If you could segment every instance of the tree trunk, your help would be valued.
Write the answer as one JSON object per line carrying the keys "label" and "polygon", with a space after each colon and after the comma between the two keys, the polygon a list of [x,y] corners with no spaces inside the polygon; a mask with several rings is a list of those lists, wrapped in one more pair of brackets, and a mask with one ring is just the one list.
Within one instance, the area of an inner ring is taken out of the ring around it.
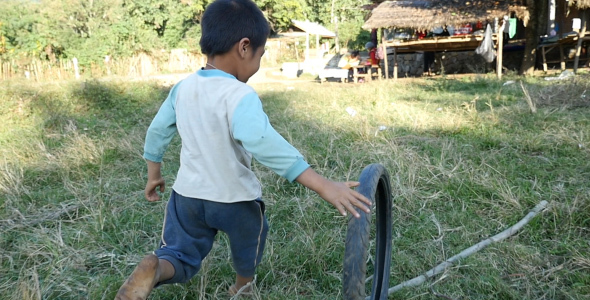
{"label": "tree trunk", "polygon": [[520,70],[520,75],[532,75],[535,67],[537,50],[540,35],[546,31],[547,16],[548,8],[548,0],[527,0],[527,6],[530,16],[528,23],[525,28],[525,36],[526,42],[523,59]]}

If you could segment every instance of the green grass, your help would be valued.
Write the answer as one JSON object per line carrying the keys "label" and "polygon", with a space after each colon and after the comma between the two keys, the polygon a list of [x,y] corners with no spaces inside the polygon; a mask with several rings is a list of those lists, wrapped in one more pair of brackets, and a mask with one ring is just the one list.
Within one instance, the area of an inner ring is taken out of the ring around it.
{"label": "green grass", "polygon": [[[255,85],[273,126],[297,147],[318,172],[334,180],[356,180],[366,164],[381,163],[390,171],[394,202],[391,286],[413,278],[468,247],[513,225],[541,200],[549,200],[549,207],[519,233],[470,256],[424,285],[395,292],[389,299],[438,299],[432,291],[457,299],[590,299],[590,98],[590,79],[586,74],[572,81],[547,82],[537,78],[511,78],[518,81],[510,86],[489,76],[388,81],[359,84],[292,82]],[[0,84],[0,299],[113,299],[118,288],[142,256],[154,250],[158,243],[165,202],[149,203],[142,198],[147,171],[142,156],[144,133],[169,89],[152,82],[64,82],[37,84],[9,80]],[[310,190],[286,181],[256,162],[253,167],[262,182],[270,228],[264,259],[257,272],[256,299],[341,299],[342,263],[347,220]],[[226,236],[221,234],[198,275],[187,284],[165,286],[154,291],[150,299],[226,299],[233,276]],[[164,159],[164,176],[171,187],[178,164],[179,139],[175,139]],[[537,113],[531,113],[518,79],[537,104]],[[357,112],[354,117],[345,111],[349,107]]]}

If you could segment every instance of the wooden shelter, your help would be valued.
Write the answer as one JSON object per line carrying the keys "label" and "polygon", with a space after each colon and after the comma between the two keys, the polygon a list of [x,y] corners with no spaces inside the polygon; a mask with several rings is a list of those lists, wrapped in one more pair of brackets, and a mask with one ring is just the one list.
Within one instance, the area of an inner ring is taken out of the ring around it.
{"label": "wooden shelter", "polygon": [[[590,36],[588,22],[590,18],[590,0],[578,0],[576,1],[569,1],[571,6],[572,6],[578,11],[581,18],[581,28],[577,31],[578,35],[578,38],[576,42],[574,65],[574,72],[577,72],[578,67],[581,53],[581,48],[584,41],[590,41]],[[586,53],[587,56],[590,56],[590,54]]]}
{"label": "wooden shelter", "polygon": [[[581,58],[583,42],[590,41],[590,36],[587,23],[590,16],[590,0],[577,1],[557,0],[548,0],[549,4],[549,11],[547,27],[547,36],[541,38],[539,46],[544,71],[548,71],[548,63],[555,63],[559,62],[561,66],[561,70],[565,70],[567,62],[574,61],[574,72],[576,72],[581,59],[588,61],[590,49],[587,49],[585,58]],[[559,59],[555,60],[549,60],[546,55],[553,50],[559,50]],[[571,57],[571,53],[566,54],[565,51],[569,48],[575,51],[575,57]]]}
{"label": "wooden shelter", "polygon": [[[512,14],[526,22],[528,21],[528,12],[519,0],[417,0],[411,1],[403,0],[395,1],[377,1],[378,5],[372,10],[369,17],[363,26],[366,30],[377,29],[382,30],[388,28],[408,28],[418,30],[431,30],[432,28],[450,25],[458,27],[468,23],[475,23],[479,21],[493,22],[497,19],[502,21],[504,16]],[[384,38],[382,33],[382,45],[386,51],[387,47],[393,48],[394,60],[394,77],[397,77],[397,53],[421,51],[472,50],[476,49],[484,37],[469,34],[460,36],[438,37],[423,40],[391,41]],[[501,70],[502,35],[494,36],[494,40],[498,42],[498,69]]]}
{"label": "wooden shelter", "polygon": [[363,26],[364,29],[387,28],[411,28],[419,30],[430,30],[435,27],[449,25],[458,26],[483,20],[493,20],[497,18],[501,19],[510,12],[515,12],[520,19],[528,19],[528,13],[525,7],[521,5],[521,1],[513,0],[497,1],[481,0],[399,0],[397,1],[382,1],[376,8],[372,10],[370,16]]}
{"label": "wooden shelter", "polygon": [[316,39],[316,50],[320,51],[319,50],[320,46],[320,38],[335,38],[336,34],[318,23],[307,21],[292,20],[292,26],[299,31],[291,31],[287,33],[280,33],[283,35],[297,36],[298,34],[306,36],[306,44],[305,59],[308,60],[309,59],[310,39],[310,35],[315,35]]}

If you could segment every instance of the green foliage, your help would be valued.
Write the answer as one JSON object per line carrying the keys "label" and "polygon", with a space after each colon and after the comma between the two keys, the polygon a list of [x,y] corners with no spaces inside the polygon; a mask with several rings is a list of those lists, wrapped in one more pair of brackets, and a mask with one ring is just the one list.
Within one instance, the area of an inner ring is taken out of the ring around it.
{"label": "green foliage", "polygon": [[82,65],[102,61],[105,55],[120,56],[126,57],[141,51],[147,52],[167,48],[174,48],[182,44],[187,45],[183,40],[187,32],[195,33],[194,27],[198,27],[198,19],[209,0],[189,2],[185,1],[133,0],[112,0],[94,1],[72,0],[43,1],[38,2],[10,0],[0,2],[0,9],[4,12],[0,17],[0,57],[8,58],[23,55],[27,57],[42,57],[50,59],[76,57]]}
{"label": "green foliage", "polygon": [[365,18],[369,11],[362,9],[362,6],[372,3],[371,1],[355,0],[344,0],[340,1],[332,0],[327,0],[317,1],[307,0],[307,5],[306,16],[311,21],[317,22],[324,25],[330,29],[337,32],[340,44],[351,49],[362,49],[364,45],[370,38],[370,33],[361,28],[364,23]]}
{"label": "green foliage", "polygon": [[10,0],[8,1],[0,1],[0,11],[3,11],[0,15],[0,38],[1,40],[0,55],[12,54],[13,55],[19,54],[28,55],[33,55],[40,52],[42,46],[39,41],[39,35],[36,30],[37,19],[35,16],[38,12],[35,7],[24,1]]}
{"label": "green foliage", "polygon": [[305,3],[300,0],[255,0],[255,2],[260,8],[268,19],[272,29],[274,32],[285,30],[290,26],[291,20],[296,19],[298,20],[304,18]]}
{"label": "green foliage", "polygon": [[[194,51],[198,50],[198,41],[200,37],[199,20],[206,6],[214,0],[173,1],[167,0],[104,0],[98,1],[76,0],[42,0],[38,1],[18,0],[0,0],[0,59],[25,59],[38,58],[50,60],[77,58],[82,66],[103,62],[106,55],[117,57],[128,57],[141,52],[150,52],[181,47]],[[288,29],[293,19],[315,21],[339,32],[342,45],[353,43],[363,34],[360,28],[367,12],[360,7],[370,1],[354,0],[321,0],[317,1],[305,0],[255,0],[257,4],[265,14],[274,32],[284,31]]]}
{"label": "green foliage", "polygon": [[[161,39],[162,45],[167,48],[173,48],[179,45],[187,32],[193,27],[198,26],[197,20],[204,10],[204,8],[209,1],[173,1],[151,0],[123,0],[123,7],[126,14],[131,18],[130,22],[134,23],[136,29],[140,29],[144,33],[155,34],[157,38]],[[142,47],[148,47],[151,43],[151,39],[147,39]],[[140,34],[140,38],[139,42],[142,42]]]}

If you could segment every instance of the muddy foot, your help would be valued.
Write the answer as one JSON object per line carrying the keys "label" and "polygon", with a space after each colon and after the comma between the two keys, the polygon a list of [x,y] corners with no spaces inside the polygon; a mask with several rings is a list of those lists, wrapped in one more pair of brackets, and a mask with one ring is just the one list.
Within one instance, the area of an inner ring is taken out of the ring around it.
{"label": "muddy foot", "polygon": [[159,261],[155,255],[151,254],[144,257],[140,263],[137,266],[133,272],[120,288],[114,300],[146,300],[157,281],[157,273]]}
{"label": "muddy foot", "polygon": [[239,295],[247,297],[249,297],[253,296],[253,293],[251,287],[248,287],[244,288],[240,293],[239,290],[235,285],[231,285],[228,291],[228,294],[232,297],[237,295],[239,291]]}

